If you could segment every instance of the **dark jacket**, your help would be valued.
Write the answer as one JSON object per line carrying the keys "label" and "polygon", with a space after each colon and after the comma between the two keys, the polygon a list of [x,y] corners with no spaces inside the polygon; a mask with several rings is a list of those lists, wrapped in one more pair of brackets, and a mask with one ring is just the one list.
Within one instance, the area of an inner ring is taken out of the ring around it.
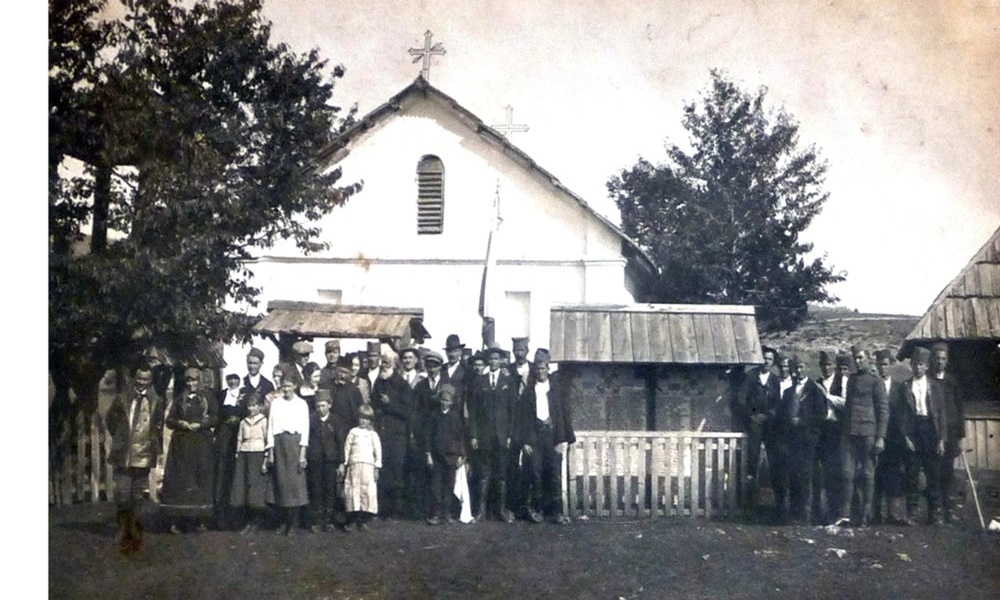
{"label": "dark jacket", "polygon": [[900,422],[905,408],[899,406],[899,400],[902,396],[902,383],[892,378],[887,397],[889,409],[885,442],[886,449],[901,450],[905,449],[905,438],[903,437]]}
{"label": "dark jacket", "polygon": [[428,419],[428,433],[424,447],[426,452],[431,454],[435,461],[443,461],[450,465],[454,466],[458,458],[466,455],[466,442],[465,429],[459,413],[452,407],[447,413],[443,413],[439,410]]}
{"label": "dark jacket", "polygon": [[354,384],[346,383],[342,385],[335,385],[330,389],[331,399],[331,413],[342,427],[341,445],[345,441],[349,430],[358,424],[358,410],[363,403],[360,392]]}
{"label": "dark jacket", "polygon": [[343,442],[346,438],[347,432],[344,423],[339,422],[337,417],[331,412],[325,422],[321,419],[318,413],[313,412],[310,416],[309,444],[307,448],[307,462],[332,462],[338,464],[343,461]]}
{"label": "dark jacket", "polygon": [[410,426],[417,449],[423,448],[427,446],[432,417],[440,413],[439,389],[444,382],[443,377],[439,376],[436,387],[432,388],[429,376],[418,380],[412,390],[412,396]]}
{"label": "dark jacket", "polygon": [[156,466],[157,459],[162,455],[162,435],[165,417],[165,403],[156,393],[151,386],[147,391],[146,396],[149,403],[149,425],[143,429],[148,433],[141,439],[132,439],[129,418],[130,405],[136,396],[135,389],[130,386],[128,390],[116,396],[106,415],[106,425],[112,440],[111,450],[107,462],[113,466],[125,468],[131,446],[135,444],[134,457],[147,460],[150,468]]}
{"label": "dark jacket", "polygon": [[218,417],[217,402],[210,400],[208,394],[203,392],[196,393],[192,398],[186,391],[175,399],[165,420],[166,426],[171,429],[176,429],[180,421],[200,424],[200,428],[195,433],[213,438],[213,429],[218,423]]}
{"label": "dark jacket", "polygon": [[[398,372],[394,371],[391,377],[385,379],[377,378],[372,393],[371,403],[375,412],[376,420],[376,428],[381,437],[407,439],[410,429],[412,395],[413,391]],[[389,401],[383,400],[384,395]]]}
{"label": "dark jacket", "polygon": [[252,391],[257,393],[259,397],[263,400],[265,396],[275,391],[275,388],[272,381],[261,375],[256,387],[250,385],[248,376],[244,376],[242,382],[244,395]]}
{"label": "dark jacket", "polygon": [[928,374],[931,385],[935,390],[934,395],[941,405],[946,423],[946,430],[943,436],[944,440],[953,440],[965,438],[965,424],[964,407],[957,383],[951,375],[946,373],[942,380]]}
{"label": "dark jacket", "polygon": [[518,383],[506,369],[499,368],[496,388],[491,388],[489,372],[478,376],[470,404],[469,414],[470,418],[470,436],[476,439],[480,447],[490,447],[496,444],[503,448],[508,439],[514,436],[514,411],[518,388]]}
{"label": "dark jacket", "polygon": [[847,386],[846,403],[842,425],[845,435],[885,437],[888,421],[888,405],[886,392],[882,380],[878,377],[866,372],[862,372],[849,376]]}
{"label": "dark jacket", "polygon": [[754,370],[747,374],[736,397],[734,407],[736,422],[744,431],[748,431],[752,423],[752,417],[759,415],[766,415],[765,422],[774,418],[781,403],[779,383],[778,377],[770,373],[765,384],[761,385],[758,371]]}
{"label": "dark jacket", "polygon": [[[912,391],[913,377],[902,383],[897,389],[897,396],[893,404],[897,410],[898,417],[893,424],[898,427],[898,436],[904,440],[908,439],[915,444],[918,442],[916,435],[917,431],[917,424],[916,399]],[[927,413],[934,425],[935,439],[928,441],[935,444],[939,440],[943,439],[943,434],[947,429],[946,415],[940,399],[936,397],[935,389],[928,376],[927,403]]]}
{"label": "dark jacket", "polygon": [[[549,406],[549,419],[553,432],[553,443],[557,444],[565,442],[570,444],[575,443],[576,439],[572,423],[572,413],[568,390],[568,386],[558,373],[554,373],[549,377],[550,387],[548,396]],[[529,445],[533,446],[537,445],[536,412],[537,397],[535,388],[537,380],[532,375],[517,405],[518,409],[516,442],[518,446]]]}
{"label": "dark jacket", "polygon": [[827,412],[827,402],[825,392],[819,384],[810,379],[806,379],[800,391],[795,384],[786,390],[782,399],[782,409],[776,416],[776,424],[779,429],[786,431],[796,431],[819,435],[819,428],[825,420]]}
{"label": "dark jacket", "polygon": [[460,362],[459,362],[453,375],[449,378],[447,363],[442,366],[441,375],[441,382],[451,384],[456,390],[456,397],[455,397],[452,410],[455,410],[464,420],[467,414],[467,409],[468,399],[471,394],[472,384],[476,380],[470,369]]}

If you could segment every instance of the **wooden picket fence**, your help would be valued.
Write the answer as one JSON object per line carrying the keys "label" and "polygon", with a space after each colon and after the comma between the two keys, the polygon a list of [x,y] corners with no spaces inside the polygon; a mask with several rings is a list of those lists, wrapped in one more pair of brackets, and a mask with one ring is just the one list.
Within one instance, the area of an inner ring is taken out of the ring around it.
{"label": "wooden picket fence", "polygon": [[577,440],[564,458],[563,494],[565,507],[571,517],[642,517],[685,516],[710,518],[736,516],[744,500],[746,464],[746,437],[743,433],[682,431],[678,432],[588,431],[576,433]]}
{"label": "wooden picket fence", "polygon": [[75,502],[95,502],[113,499],[113,468],[107,464],[107,456],[110,449],[109,437],[102,418],[96,413],[88,418],[80,414],[77,418],[77,427],[78,435],[74,452],[68,452],[61,464],[50,464],[48,483],[49,487],[49,506],[59,506],[71,504]]}

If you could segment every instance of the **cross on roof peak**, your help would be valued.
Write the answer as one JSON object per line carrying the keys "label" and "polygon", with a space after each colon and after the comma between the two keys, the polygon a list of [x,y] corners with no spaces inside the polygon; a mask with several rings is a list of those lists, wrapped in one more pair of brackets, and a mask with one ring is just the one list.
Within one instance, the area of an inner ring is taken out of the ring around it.
{"label": "cross on roof peak", "polygon": [[490,126],[502,135],[509,140],[513,133],[527,132],[529,129],[528,125],[524,124],[513,124],[513,108],[511,105],[505,106],[505,123]]}
{"label": "cross on roof peak", "polygon": [[433,33],[428,29],[424,35],[424,46],[421,48],[411,48],[407,51],[410,55],[415,57],[412,62],[415,63],[422,61],[421,75],[429,83],[430,77],[431,56],[436,55],[446,55],[445,49],[441,43],[432,43]]}

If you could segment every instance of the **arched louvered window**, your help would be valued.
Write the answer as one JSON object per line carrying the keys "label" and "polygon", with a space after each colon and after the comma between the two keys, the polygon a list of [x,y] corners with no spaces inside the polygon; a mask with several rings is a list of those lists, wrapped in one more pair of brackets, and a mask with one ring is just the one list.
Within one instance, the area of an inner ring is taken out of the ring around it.
{"label": "arched louvered window", "polygon": [[444,167],[442,161],[435,156],[427,155],[419,161],[417,169],[418,196],[417,201],[417,234],[439,234],[443,233],[444,209]]}

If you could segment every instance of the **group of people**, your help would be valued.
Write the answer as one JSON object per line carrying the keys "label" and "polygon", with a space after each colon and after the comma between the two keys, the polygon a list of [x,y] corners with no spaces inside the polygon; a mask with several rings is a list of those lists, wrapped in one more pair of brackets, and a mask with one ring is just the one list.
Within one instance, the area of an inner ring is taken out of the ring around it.
{"label": "group of people", "polygon": [[948,345],[940,343],[929,348],[917,346],[909,356],[910,376],[902,381],[891,378],[893,358],[889,350],[877,350],[872,357],[863,349],[852,347],[850,353],[820,352],[819,361],[820,377],[815,381],[806,376],[807,364],[797,356],[783,356],[771,348],[763,348],[764,364],[747,374],[733,397],[732,410],[735,426],[747,434],[751,486],[756,489],[761,443],[765,451],[779,521],[810,524],[867,526],[878,523],[916,525],[921,495],[920,472],[925,475],[926,521],[932,525],[955,520],[952,496],[955,479],[953,461],[959,456],[965,431],[962,401],[954,378],[947,371]]}
{"label": "group of people", "polygon": [[172,533],[216,527],[250,533],[262,528],[270,514],[280,534],[293,536],[305,514],[310,531],[365,529],[376,514],[386,518],[420,518],[433,525],[493,517],[512,523],[517,508],[531,522],[567,522],[561,503],[561,455],[575,439],[567,390],[556,373],[549,374],[549,351],[539,347],[530,363],[527,338],[513,338],[512,361],[499,345],[472,354],[454,333],[447,338],[444,355],[432,349],[409,347],[383,353],[380,342],[369,342],[366,352],[341,356],[338,340],[325,344],[326,366],[311,362],[312,344],[301,340],[291,346],[291,359],[277,365],[270,380],[260,373],[265,353],[253,347],[246,357],[247,375],[227,374],[223,391],[203,390],[201,370],[188,368],[170,406],[154,391],[152,369],[144,363],[133,370],[131,380],[111,405],[106,420],[111,437],[119,545],[124,552],[137,550],[142,530],[135,507],[145,494],[150,471],[163,456],[163,428],[171,430],[159,506]]}

